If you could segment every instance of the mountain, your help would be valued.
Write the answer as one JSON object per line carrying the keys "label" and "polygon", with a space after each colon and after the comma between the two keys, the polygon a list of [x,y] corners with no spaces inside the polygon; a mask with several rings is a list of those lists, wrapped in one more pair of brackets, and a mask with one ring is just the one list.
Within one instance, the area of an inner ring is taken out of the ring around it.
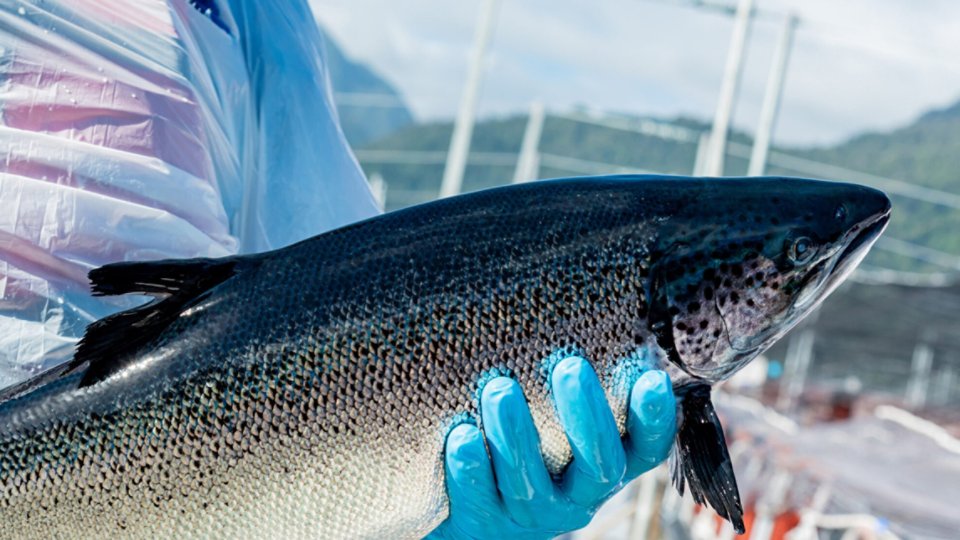
{"label": "mountain", "polygon": [[[835,146],[815,148],[779,148],[775,151],[804,159],[949,192],[960,194],[960,102],[949,107],[926,113],[907,126],[892,131],[862,134]],[[696,145],[623,130],[612,129],[549,115],[545,121],[540,145],[542,178],[583,174],[603,174],[632,169],[671,174],[690,174],[696,153]],[[357,154],[368,174],[381,174],[388,183],[388,209],[427,201],[437,196],[452,127],[448,121],[410,126],[360,148]],[[524,115],[478,121],[474,131],[470,162],[464,177],[464,192],[511,182],[527,119]],[[892,194],[895,210],[887,236],[953,255],[960,255],[960,210]],[[944,269],[930,263],[879,249],[872,254],[867,264],[901,270],[928,271]],[[819,176],[809,171],[787,168],[781,163],[769,166],[768,175]],[[741,175],[746,173],[747,161],[744,157],[729,157],[725,175]],[[707,130],[707,123],[681,117],[667,122],[700,132]],[[396,150],[419,152],[414,163],[390,162]],[[735,131],[729,139],[744,146],[751,143],[749,136]],[[618,123],[641,123],[643,119],[616,115]],[[846,180],[841,172],[836,179]],[[861,181],[854,175],[850,180]]]}
{"label": "mountain", "polygon": [[345,55],[336,42],[328,33],[324,33],[327,65],[342,127],[349,142],[354,148],[413,124],[414,119],[402,96],[391,84],[364,64],[353,61]]}
{"label": "mountain", "polygon": [[[860,135],[833,147],[791,151],[807,158],[955,194],[960,194],[960,101],[948,107],[925,113],[910,125],[885,133],[871,133]],[[960,254],[960,210],[893,194],[894,210],[888,236],[930,248],[956,256]]]}
{"label": "mountain", "polygon": [[857,170],[895,178],[907,179],[914,183],[938,189],[958,191],[960,184],[960,101],[948,107],[927,112],[908,126],[886,133],[871,133],[860,135],[834,147],[801,151],[813,159],[842,165]]}

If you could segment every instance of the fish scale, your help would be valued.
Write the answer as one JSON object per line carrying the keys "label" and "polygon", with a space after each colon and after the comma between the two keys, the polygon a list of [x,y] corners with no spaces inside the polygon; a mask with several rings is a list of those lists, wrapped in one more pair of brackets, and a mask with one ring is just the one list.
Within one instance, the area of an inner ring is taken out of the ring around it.
{"label": "fish scale", "polygon": [[[445,434],[456,421],[478,422],[478,398],[482,382],[500,374],[516,378],[528,399],[547,467],[558,478],[573,456],[552,405],[548,382],[551,364],[566,354],[579,354],[593,362],[621,433],[625,435],[628,390],[644,369],[665,368],[682,398],[685,389],[714,382],[697,367],[720,361],[725,376],[758,352],[737,355],[717,345],[724,358],[701,358],[702,342],[684,340],[692,317],[709,318],[709,314],[677,306],[703,289],[674,283],[672,253],[691,244],[669,225],[695,219],[690,207],[728,194],[753,200],[764,192],[799,193],[820,203],[877,197],[860,187],[799,180],[727,181],[654,177],[609,177],[534,183],[461,196],[374,218],[265,254],[224,259],[113,264],[90,273],[98,294],[147,293],[156,301],[92,324],[72,363],[3,393],[0,419],[0,536],[24,538],[210,537],[413,538],[425,535],[447,516],[442,457]],[[720,479],[707,478],[694,466],[681,427],[678,461],[696,497],[725,497],[734,520],[740,505],[721,434],[699,432],[701,451]],[[716,228],[737,220],[715,209],[700,217]],[[851,225],[834,225],[837,260]],[[682,411],[687,418],[712,412],[708,397],[693,410]],[[754,332],[761,322],[727,324]],[[746,255],[727,245],[728,259]],[[780,334],[796,320],[777,322]],[[772,302],[766,289],[757,301]]]}

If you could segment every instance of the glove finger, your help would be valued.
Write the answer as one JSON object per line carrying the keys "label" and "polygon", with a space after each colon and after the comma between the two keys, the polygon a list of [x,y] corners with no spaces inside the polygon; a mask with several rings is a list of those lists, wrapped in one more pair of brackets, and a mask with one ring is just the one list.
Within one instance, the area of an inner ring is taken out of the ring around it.
{"label": "glove finger", "polygon": [[481,417],[497,481],[497,486],[507,512],[517,524],[528,529],[541,528],[544,521],[552,521],[551,516],[562,512],[555,487],[544,464],[539,444],[539,437],[532,420],[527,403],[518,384],[509,378],[499,377],[487,382],[481,393]]}
{"label": "glove finger", "polygon": [[551,384],[557,412],[573,452],[573,460],[564,474],[561,490],[571,501],[591,511],[617,489],[624,475],[626,458],[618,429],[602,387],[593,369],[587,361],[578,357],[569,357],[557,364],[551,374]]}
{"label": "glove finger", "polygon": [[482,433],[476,426],[469,424],[460,424],[450,431],[446,441],[445,458],[447,489],[450,501],[450,514],[456,528],[471,534],[482,532],[489,528],[491,523],[500,523],[507,520],[497,489],[492,467],[483,439]]}
{"label": "glove finger", "polygon": [[631,392],[627,423],[628,436],[626,441],[627,457],[627,481],[653,468],[666,458],[675,438],[677,407],[676,400],[668,375],[662,371],[657,370],[645,372],[635,384]]}

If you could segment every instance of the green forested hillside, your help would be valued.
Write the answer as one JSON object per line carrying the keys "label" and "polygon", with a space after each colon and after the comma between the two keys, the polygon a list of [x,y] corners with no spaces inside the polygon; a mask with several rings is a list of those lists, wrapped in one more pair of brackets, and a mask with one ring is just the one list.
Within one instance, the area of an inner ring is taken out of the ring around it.
{"label": "green forested hillside", "polygon": [[[903,180],[915,184],[960,195],[960,102],[947,108],[926,113],[912,124],[888,133],[871,133],[855,137],[847,142],[830,148],[812,149],[801,152],[810,158],[874,174]],[[888,235],[954,255],[960,255],[960,211],[943,206],[896,196],[893,198],[895,210]]]}
{"label": "green forested hillside", "polygon": [[[908,126],[886,133],[863,134],[836,146],[824,148],[782,148],[777,150],[794,156],[954,193],[960,194],[960,102],[948,108],[927,113]],[[540,178],[617,172],[622,167],[662,173],[691,174],[697,145],[547,116],[539,149],[543,154]],[[389,184],[388,207],[394,208],[429,200],[436,196],[443,171],[443,158],[449,144],[452,127],[450,123],[434,123],[411,126],[359,149],[358,153],[367,173],[380,173]],[[469,191],[510,182],[526,122],[525,116],[479,121],[474,132],[470,163],[465,174],[464,190]],[[894,217],[887,236],[955,255],[960,255],[960,210],[894,195]],[[876,250],[867,263],[903,270],[945,270],[937,265],[882,250]],[[425,152],[411,163],[395,163],[383,150]],[[729,157],[726,175],[745,174],[746,159]],[[706,123],[678,118],[669,122],[700,131],[707,129]],[[806,172],[770,166],[767,174],[810,175]],[[747,136],[736,132],[730,140],[750,144]]]}
{"label": "green forested hillside", "polygon": [[917,184],[960,193],[960,102],[947,108],[928,112],[912,124],[888,133],[872,133],[861,135],[834,147],[808,150],[802,152],[814,159],[846,166],[850,168],[889,177],[907,179]]}

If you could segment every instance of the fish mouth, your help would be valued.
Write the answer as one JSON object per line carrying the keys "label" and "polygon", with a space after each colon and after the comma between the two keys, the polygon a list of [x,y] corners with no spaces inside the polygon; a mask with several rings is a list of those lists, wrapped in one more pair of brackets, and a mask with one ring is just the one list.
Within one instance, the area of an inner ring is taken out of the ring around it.
{"label": "fish mouth", "polygon": [[888,204],[883,211],[877,213],[862,221],[845,233],[841,241],[846,244],[840,253],[829,259],[823,261],[819,264],[825,268],[821,271],[809,274],[804,281],[803,289],[807,288],[811,281],[815,283],[810,289],[808,294],[802,295],[794,305],[794,309],[806,311],[814,307],[839,286],[844,279],[849,276],[866,255],[873,243],[884,230],[889,220],[891,210]]}
{"label": "fish mouth", "polygon": [[866,244],[871,243],[880,235],[888,223],[890,215],[890,208],[888,207],[885,211],[874,216],[849,232],[848,235],[855,235],[845,248],[838,258],[836,265],[837,269],[843,266],[862,249],[859,249]]}
{"label": "fish mouth", "polygon": [[828,286],[833,286],[848,275],[864,257],[872,244],[882,233],[889,221],[891,211],[889,205],[885,210],[872,216],[849,231],[845,236],[850,239],[842,252],[838,255],[828,278]]}

